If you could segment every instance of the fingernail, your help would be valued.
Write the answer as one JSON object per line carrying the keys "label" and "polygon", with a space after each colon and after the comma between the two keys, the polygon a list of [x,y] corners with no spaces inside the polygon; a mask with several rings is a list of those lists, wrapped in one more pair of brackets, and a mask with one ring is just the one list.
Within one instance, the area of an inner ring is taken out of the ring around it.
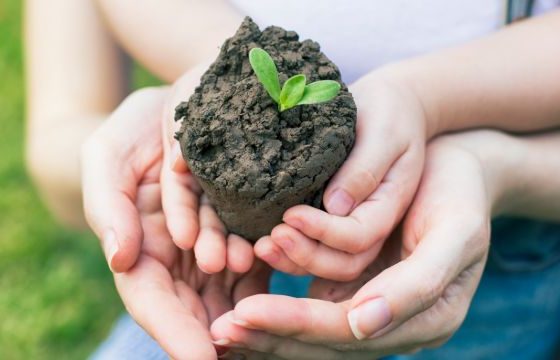
{"label": "fingernail", "polygon": [[114,256],[117,252],[119,248],[118,245],[115,232],[113,230],[109,230],[104,234],[103,239],[103,246],[109,266],[113,272],[112,264],[112,261]]}
{"label": "fingernail", "polygon": [[392,318],[388,302],[383,297],[377,298],[360,305],[348,313],[348,320],[351,330],[356,338],[360,340],[370,337],[380,330],[386,327],[391,322]]}
{"label": "fingernail", "polygon": [[299,230],[303,229],[303,222],[300,220],[296,218],[287,218],[283,219],[283,221],[290,226],[294,228]]}
{"label": "fingernail", "polygon": [[280,237],[275,239],[275,242],[283,249],[288,252],[293,250],[295,245],[294,241],[290,237],[284,236],[280,236]]}
{"label": "fingernail", "polygon": [[224,339],[213,340],[212,342],[214,345],[221,346],[226,346],[231,344],[231,340],[226,338],[222,338]]}
{"label": "fingernail", "polygon": [[181,159],[181,154],[180,143],[176,142],[172,144],[171,150],[170,163],[171,169],[175,171],[179,169]]}
{"label": "fingernail", "polygon": [[336,189],[331,195],[325,205],[328,212],[334,215],[340,216],[344,216],[348,215],[354,205],[354,200],[345,190],[341,189]]}

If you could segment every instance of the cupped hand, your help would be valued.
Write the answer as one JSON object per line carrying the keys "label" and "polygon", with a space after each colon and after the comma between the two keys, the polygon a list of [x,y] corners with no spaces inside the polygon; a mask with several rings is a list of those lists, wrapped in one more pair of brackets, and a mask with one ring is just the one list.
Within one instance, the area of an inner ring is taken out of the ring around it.
{"label": "cupped hand", "polygon": [[350,87],[358,109],[355,144],[348,158],[328,184],[323,199],[326,211],[303,205],[292,207],[283,216],[284,223],[274,228],[270,236],[260,239],[256,246],[256,254],[272,266],[282,271],[297,274],[309,273],[325,278],[342,281],[354,279],[370,264],[380,251],[384,241],[399,222],[410,203],[419,183],[424,162],[426,132],[423,108],[416,95],[406,87],[375,72],[362,78]]}
{"label": "cupped hand", "polygon": [[273,354],[278,357],[288,359],[369,359],[390,354],[409,352],[421,348],[441,345],[457,330],[464,318],[481,276],[488,254],[490,213],[494,200],[489,189],[493,186],[478,158],[462,145],[457,145],[453,136],[430,144],[424,175],[416,197],[401,226],[392,236],[376,261],[371,264],[366,272],[353,282],[342,283],[326,280],[316,280],[311,293],[318,298],[299,299],[274,295],[254,295],[239,302],[234,309],[216,320],[211,329],[214,339],[227,339],[231,346]]}
{"label": "cupped hand", "polygon": [[[208,212],[205,205],[199,206],[200,190],[191,173],[185,172],[167,178],[161,173],[170,168],[169,161],[164,161],[164,150],[169,158],[168,146],[162,137],[162,112],[169,90],[163,88],[141,90],[129,96],[111,116],[91,137],[84,146],[82,156],[84,204],[87,220],[100,239],[109,264],[113,272],[118,291],[129,313],[174,359],[215,359],[217,354],[209,333],[209,325],[214,319],[232,308],[237,301],[246,296],[266,291],[269,271],[257,262],[248,273],[241,275],[227,270],[211,276],[198,271],[193,250],[180,250],[172,240],[162,206],[162,190],[166,186],[168,196],[176,196],[183,201],[180,215],[189,214],[182,221],[183,230],[190,236],[197,236],[199,229],[216,229],[224,226]],[[247,263],[253,260],[241,259],[243,270],[248,271]],[[171,217],[174,222],[180,219]]]}

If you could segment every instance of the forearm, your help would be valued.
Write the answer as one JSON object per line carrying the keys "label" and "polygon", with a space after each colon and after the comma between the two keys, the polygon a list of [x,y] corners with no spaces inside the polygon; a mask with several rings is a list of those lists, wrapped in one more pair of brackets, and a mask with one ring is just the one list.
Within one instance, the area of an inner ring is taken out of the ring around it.
{"label": "forearm", "polygon": [[509,171],[503,172],[502,181],[506,181],[504,178],[509,176],[515,180],[510,182],[510,186],[503,194],[497,210],[505,215],[521,216],[559,222],[560,218],[560,130],[550,133],[523,137],[515,139],[518,144],[518,159],[512,158],[509,162]]}
{"label": "forearm", "polygon": [[43,132],[28,136],[26,156],[28,170],[34,181],[44,202],[58,221],[67,226],[78,228],[87,228],[82,208],[81,174],[79,158],[82,144],[105,119],[105,116],[84,116],[80,118],[75,118],[71,121],[63,122],[63,125],[45,128]]}
{"label": "forearm", "polygon": [[152,72],[167,81],[173,82],[183,73],[202,61],[215,57],[224,39],[233,35],[242,17],[226,0],[201,1],[195,0],[168,0],[164,1],[154,0],[96,0],[107,24],[122,46],[137,60]]}
{"label": "forearm", "polygon": [[560,153],[560,131],[528,136],[515,136],[491,130],[479,130],[446,136],[442,139],[467,150],[479,159],[487,187],[488,197],[493,216],[518,216],[553,221],[560,221]]}
{"label": "forearm", "polygon": [[404,83],[417,94],[426,112],[428,132],[430,136],[449,131],[481,127],[489,127],[518,132],[527,132],[560,126],[560,42],[556,34],[560,34],[560,10],[553,13],[510,26],[492,35],[461,46],[440,52],[390,65],[379,71],[390,78]]}
{"label": "forearm", "polygon": [[103,25],[92,0],[54,0],[50,1],[26,0],[25,5],[25,31],[27,111],[26,136],[27,167],[49,208],[61,223],[73,226],[85,225],[81,204],[79,155],[82,142],[120,102],[128,91],[127,61]]}

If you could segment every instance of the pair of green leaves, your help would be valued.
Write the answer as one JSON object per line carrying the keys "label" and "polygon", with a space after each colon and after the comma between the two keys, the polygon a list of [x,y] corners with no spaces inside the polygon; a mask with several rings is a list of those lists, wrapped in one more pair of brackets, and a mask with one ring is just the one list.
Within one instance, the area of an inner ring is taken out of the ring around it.
{"label": "pair of green leaves", "polygon": [[260,48],[253,48],[249,53],[249,61],[257,77],[273,100],[278,104],[280,112],[286,110],[298,105],[309,104],[314,104],[328,101],[334,98],[339,92],[341,87],[338,82],[331,80],[323,80],[314,82],[306,85],[306,77],[302,73],[291,77],[285,82],[281,88],[275,63],[267,52]]}

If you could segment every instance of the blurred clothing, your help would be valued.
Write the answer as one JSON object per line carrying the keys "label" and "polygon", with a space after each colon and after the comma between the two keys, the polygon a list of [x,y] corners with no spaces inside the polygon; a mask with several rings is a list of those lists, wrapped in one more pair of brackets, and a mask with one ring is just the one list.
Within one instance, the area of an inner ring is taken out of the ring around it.
{"label": "blurred clothing", "polygon": [[[278,1],[270,0],[230,0],[241,13],[251,16],[261,28],[272,25],[277,25],[289,30],[296,30],[302,39],[312,39],[320,43],[323,52],[340,68],[344,82],[350,83],[366,73],[385,64],[460,44],[489,34],[501,28],[506,23],[507,1],[501,0],[425,0],[421,1],[405,0],[352,0],[348,1],[332,0],[311,1],[291,0]],[[560,0],[535,0],[531,10],[534,15],[549,11],[560,4]],[[520,0],[513,0],[516,5]]]}

